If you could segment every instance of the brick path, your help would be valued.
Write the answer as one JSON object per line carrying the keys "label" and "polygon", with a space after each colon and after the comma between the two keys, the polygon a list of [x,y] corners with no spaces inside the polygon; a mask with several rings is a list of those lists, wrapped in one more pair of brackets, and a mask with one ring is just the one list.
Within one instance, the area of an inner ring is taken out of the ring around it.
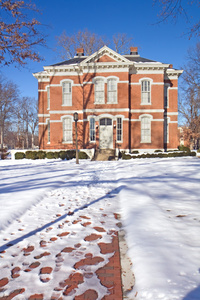
{"label": "brick path", "polygon": [[[59,244],[59,239],[67,239],[71,233],[62,229],[63,224],[59,224],[59,228],[63,230],[56,236],[49,236],[49,241],[45,240],[39,240],[38,243],[39,249],[44,250],[40,254],[34,255],[35,247],[33,246],[24,247],[21,251],[21,256],[25,258],[30,257],[30,264],[28,265],[22,262],[20,266],[16,264],[10,270],[10,276],[2,278],[0,274],[0,300],[23,299],[28,300],[63,300],[67,299],[80,300],[86,299],[91,300],[99,299],[106,300],[119,300],[123,299],[122,293],[121,274],[120,256],[119,249],[118,232],[115,230],[109,230],[107,233],[103,224],[106,222],[101,222],[103,226],[94,226],[88,216],[87,217],[82,215],[72,221],[72,225],[79,224],[87,229],[92,226],[93,232],[88,235],[86,230],[84,241],[88,243],[96,243],[100,249],[101,256],[94,256],[94,254],[90,252],[90,247],[88,246],[87,252],[83,258],[77,261],[74,265],[74,269],[68,277],[60,280],[59,285],[53,287],[53,291],[48,299],[44,297],[43,293],[36,291],[25,298],[22,297],[26,290],[26,286],[23,286],[23,281],[19,282],[19,288],[13,290],[7,293],[7,286],[12,287],[12,282],[19,280],[22,273],[27,275],[37,269],[37,273],[45,290],[45,284],[51,281],[57,268],[63,261],[68,254],[68,260],[72,254],[79,250],[83,241],[74,245],[67,246],[61,249],[57,254],[55,258],[56,266],[54,269],[48,265],[48,258],[51,254],[51,244],[55,243]],[[102,287],[107,288],[107,294],[100,298],[98,294],[98,290],[93,286],[86,290],[81,294],[76,295],[76,289],[84,283],[85,279],[89,279],[95,276],[98,278]],[[105,243],[101,242],[102,234],[112,236],[112,243]],[[0,253],[1,263],[6,253],[6,249]],[[103,263],[107,254],[111,254],[106,264]],[[89,270],[90,266],[97,266],[94,272]],[[40,262],[45,259],[46,266]],[[50,231],[47,227],[46,233]],[[117,219],[116,214],[114,219]],[[66,223],[70,221],[65,220]],[[106,214],[102,216],[106,217]],[[98,264],[100,265],[98,269]]]}

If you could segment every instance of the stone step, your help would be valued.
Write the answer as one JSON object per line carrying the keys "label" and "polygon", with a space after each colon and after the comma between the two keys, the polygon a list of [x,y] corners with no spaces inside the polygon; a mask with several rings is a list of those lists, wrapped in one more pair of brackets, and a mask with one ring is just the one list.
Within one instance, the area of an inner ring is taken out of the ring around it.
{"label": "stone step", "polygon": [[115,150],[111,149],[98,149],[100,150],[96,150],[95,155],[93,160],[100,161],[104,161],[115,160]]}

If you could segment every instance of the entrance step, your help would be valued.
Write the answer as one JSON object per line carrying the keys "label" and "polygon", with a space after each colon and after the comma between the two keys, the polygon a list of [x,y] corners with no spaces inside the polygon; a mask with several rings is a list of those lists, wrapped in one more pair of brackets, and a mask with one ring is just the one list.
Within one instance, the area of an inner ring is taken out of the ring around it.
{"label": "entrance step", "polygon": [[98,161],[108,161],[115,160],[115,150],[113,149],[99,149],[95,151],[95,154],[93,160]]}

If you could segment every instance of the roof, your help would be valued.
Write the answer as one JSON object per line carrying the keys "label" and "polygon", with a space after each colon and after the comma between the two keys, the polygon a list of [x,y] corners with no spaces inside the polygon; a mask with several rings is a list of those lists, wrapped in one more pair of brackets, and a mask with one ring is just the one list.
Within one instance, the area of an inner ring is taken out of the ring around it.
{"label": "roof", "polygon": [[81,57],[75,57],[71,59],[58,63],[51,65],[52,66],[56,66],[67,65],[71,65],[80,63],[87,58],[85,57],[87,56],[83,56]]}
{"label": "roof", "polygon": [[154,61],[146,58],[141,57],[138,55],[124,55],[125,58],[133,62],[139,63],[140,62],[154,62],[154,63],[158,61]]}

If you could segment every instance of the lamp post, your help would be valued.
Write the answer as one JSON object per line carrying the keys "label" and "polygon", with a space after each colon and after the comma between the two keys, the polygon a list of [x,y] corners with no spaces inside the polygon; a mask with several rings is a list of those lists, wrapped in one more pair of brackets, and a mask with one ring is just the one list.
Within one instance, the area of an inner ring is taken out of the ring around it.
{"label": "lamp post", "polygon": [[76,111],[74,114],[75,127],[76,141],[76,164],[79,164],[78,151],[78,147],[77,132],[77,128],[78,114]]}

